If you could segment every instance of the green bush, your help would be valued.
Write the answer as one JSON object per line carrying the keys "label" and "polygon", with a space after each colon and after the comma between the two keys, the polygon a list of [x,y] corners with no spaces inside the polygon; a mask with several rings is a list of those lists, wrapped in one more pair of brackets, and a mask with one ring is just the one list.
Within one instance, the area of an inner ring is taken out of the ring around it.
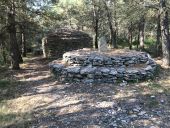
{"label": "green bush", "polygon": [[10,83],[10,81],[8,80],[0,80],[0,89],[4,89],[9,87]]}
{"label": "green bush", "polygon": [[128,41],[128,39],[120,37],[119,38],[118,36],[117,41],[118,46],[123,47],[121,48],[128,47],[129,46]]}
{"label": "green bush", "polygon": [[[6,49],[0,49],[0,65],[6,65],[8,63],[9,64],[10,63],[9,58],[9,51]],[[6,61],[6,62],[5,63],[5,61]]]}
{"label": "green bush", "polygon": [[145,39],[144,43],[147,47],[154,46],[156,44],[156,40],[152,38],[149,38]]}
{"label": "green bush", "polygon": [[139,45],[139,44],[138,40],[136,40],[132,42],[132,45],[136,45],[134,46],[138,45]]}

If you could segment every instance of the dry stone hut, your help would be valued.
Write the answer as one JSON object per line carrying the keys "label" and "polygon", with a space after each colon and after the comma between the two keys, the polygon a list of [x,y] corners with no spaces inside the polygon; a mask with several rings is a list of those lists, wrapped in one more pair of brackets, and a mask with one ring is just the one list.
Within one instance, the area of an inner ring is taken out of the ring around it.
{"label": "dry stone hut", "polygon": [[45,38],[42,39],[42,45],[44,57],[60,57],[62,56],[64,52],[78,49],[85,48],[92,48],[92,38],[87,34],[81,31],[67,29],[63,29],[57,29],[57,31],[53,33],[48,34]]}

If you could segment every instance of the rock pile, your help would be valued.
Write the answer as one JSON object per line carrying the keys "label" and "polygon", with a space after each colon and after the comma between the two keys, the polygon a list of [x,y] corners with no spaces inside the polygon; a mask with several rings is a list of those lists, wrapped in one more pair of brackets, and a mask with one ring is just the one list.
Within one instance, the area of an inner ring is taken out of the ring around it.
{"label": "rock pile", "polygon": [[45,58],[46,57],[60,57],[62,56],[64,52],[72,50],[80,49],[85,47],[87,48],[91,48],[92,46],[92,38],[87,34],[81,31],[66,29],[68,28],[60,28],[62,29],[57,29],[56,32],[48,34],[44,39],[43,37],[42,44]]}
{"label": "rock pile", "polygon": [[96,51],[80,50],[75,50],[77,51],[68,52],[63,55],[63,59],[62,63],[58,63],[54,62],[50,63],[50,68],[54,74],[55,74],[59,81],[74,82],[95,83],[93,82],[100,83],[112,83],[124,80],[127,81],[135,81],[148,79],[153,77],[156,70],[157,65],[154,61],[147,53],[143,52],[128,53],[120,55],[115,55],[109,52],[107,53],[101,53]]}

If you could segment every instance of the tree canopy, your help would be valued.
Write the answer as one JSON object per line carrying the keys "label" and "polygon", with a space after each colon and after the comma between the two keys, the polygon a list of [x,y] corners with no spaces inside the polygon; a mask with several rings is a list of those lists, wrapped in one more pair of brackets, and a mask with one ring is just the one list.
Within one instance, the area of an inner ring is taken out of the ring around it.
{"label": "tree canopy", "polygon": [[[148,51],[152,53],[156,56],[163,56],[165,65],[169,65],[170,61],[169,61],[169,23],[168,21],[169,15],[168,11],[170,6],[170,2],[166,0],[109,0],[10,0],[6,1],[0,1],[0,20],[1,52],[2,63],[12,60],[12,63],[19,63],[15,66],[19,68],[19,64],[22,60],[21,54],[26,57],[26,50],[35,46],[37,41],[43,39],[43,36],[49,32],[53,32],[56,28],[63,27],[84,31],[90,34],[90,36],[94,38],[94,47],[97,48],[98,39],[102,36],[106,36],[110,47],[113,48],[128,47],[131,49],[143,50]],[[151,48],[156,50],[147,50]]]}

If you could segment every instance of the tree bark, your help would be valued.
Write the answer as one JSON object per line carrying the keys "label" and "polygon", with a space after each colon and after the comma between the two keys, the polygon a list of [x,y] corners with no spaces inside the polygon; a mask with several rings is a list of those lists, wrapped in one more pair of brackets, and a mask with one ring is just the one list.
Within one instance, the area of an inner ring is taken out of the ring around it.
{"label": "tree bark", "polygon": [[93,0],[92,0],[93,6],[93,26],[95,34],[94,45],[95,49],[98,49],[98,40],[99,32],[98,34],[99,24],[99,17],[98,13],[99,9],[97,9],[96,4],[97,3]]}
{"label": "tree bark", "polygon": [[140,43],[139,44],[140,51],[143,51],[144,49],[144,33],[145,23],[145,19],[143,15],[140,20],[139,27],[139,37],[140,35],[139,39]]}
{"label": "tree bark", "polygon": [[156,53],[157,55],[155,56],[160,56],[160,53],[162,53],[161,46],[161,24],[160,26],[161,18],[160,20],[161,16],[159,11],[158,10],[157,23],[157,30],[156,43]]}
{"label": "tree bark", "polygon": [[26,57],[26,44],[25,31],[23,26],[21,24],[20,28],[21,34],[21,38],[22,52],[22,56],[25,57]]}
{"label": "tree bark", "polygon": [[111,13],[107,5],[106,1],[103,1],[104,3],[105,8],[107,12],[107,16],[110,30],[110,34],[111,44],[112,48],[117,48],[116,39],[116,30],[114,30],[112,23],[112,18]]}
{"label": "tree bark", "polygon": [[2,52],[3,61],[6,65],[7,62],[5,48],[5,43],[4,42],[3,35],[0,34],[0,48]]}
{"label": "tree bark", "polygon": [[98,33],[99,35],[98,30],[98,23],[99,21],[97,17],[96,16],[95,23],[95,49],[98,49]]}
{"label": "tree bark", "polygon": [[169,66],[170,64],[170,45],[169,30],[169,25],[168,16],[168,12],[166,6],[166,0],[160,0],[160,4],[161,20],[161,29],[162,45],[163,59],[163,63],[161,63],[165,66]]}
{"label": "tree bark", "polygon": [[138,33],[137,38],[137,50],[139,50],[140,39],[140,35]]}
{"label": "tree bark", "polygon": [[132,22],[128,28],[128,36],[129,48],[131,51],[132,47]]}
{"label": "tree bark", "polygon": [[19,63],[20,63],[22,59],[19,49],[17,42],[16,34],[15,19],[15,8],[14,1],[12,1],[12,3],[10,7],[9,8],[8,13],[7,17],[8,15],[8,27],[10,47],[11,63],[11,65],[12,69],[16,70],[20,69]]}
{"label": "tree bark", "polygon": [[26,57],[26,46],[25,33],[23,31],[22,36],[22,56],[25,57]]}

